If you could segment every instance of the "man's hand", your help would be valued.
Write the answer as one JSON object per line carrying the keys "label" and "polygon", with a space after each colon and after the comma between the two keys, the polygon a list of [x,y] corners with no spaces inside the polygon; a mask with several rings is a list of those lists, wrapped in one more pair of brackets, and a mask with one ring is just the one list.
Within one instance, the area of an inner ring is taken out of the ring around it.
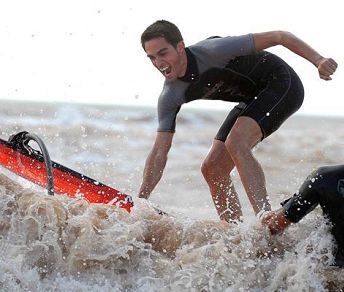
{"label": "man's hand", "polygon": [[285,228],[291,224],[291,222],[285,217],[283,208],[281,208],[275,211],[271,211],[265,214],[264,215],[261,221],[262,224],[265,225],[269,228],[271,234],[273,235],[278,234],[283,232]]}
{"label": "man's hand", "polygon": [[318,69],[319,75],[320,78],[327,81],[332,79],[330,76],[335,72],[338,66],[338,64],[331,58],[324,58],[322,57],[317,63],[316,65]]}

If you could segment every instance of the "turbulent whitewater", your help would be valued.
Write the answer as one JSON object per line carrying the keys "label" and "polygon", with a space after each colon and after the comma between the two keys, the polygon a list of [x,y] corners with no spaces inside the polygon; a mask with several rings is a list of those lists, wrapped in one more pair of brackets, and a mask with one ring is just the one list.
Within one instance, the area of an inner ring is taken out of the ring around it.
{"label": "turbulent whitewater", "polygon": [[[1,138],[6,139],[12,134],[25,130],[38,135],[44,140],[53,160],[117,188],[133,196],[135,205],[131,214],[108,205],[94,204],[61,196],[48,196],[45,191],[1,168],[0,185],[0,291],[271,291],[337,291],[343,286],[344,271],[331,266],[333,242],[328,223],[318,208],[296,225],[290,227],[283,235],[271,237],[254,216],[235,172],[234,179],[244,209],[245,221],[237,225],[219,223],[206,184],[201,176],[200,165],[208,150],[219,125],[226,115],[225,111],[211,111],[181,110],[174,142],[163,179],[152,195],[149,203],[136,197],[145,161],[155,136],[156,120],[154,109],[64,104],[49,104],[4,102],[0,110]],[[343,119],[333,118],[294,116],[280,130],[257,147],[255,154],[265,171],[272,207],[277,208],[282,200],[294,193],[310,171],[318,166],[344,163],[344,146]],[[155,205],[167,212],[170,216],[159,216],[154,209]]]}

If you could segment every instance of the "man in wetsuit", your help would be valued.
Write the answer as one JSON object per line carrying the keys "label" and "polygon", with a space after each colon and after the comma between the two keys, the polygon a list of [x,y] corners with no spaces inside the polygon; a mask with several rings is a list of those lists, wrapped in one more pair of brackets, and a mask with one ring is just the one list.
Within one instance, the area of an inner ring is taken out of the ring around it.
{"label": "man in wetsuit", "polygon": [[231,170],[236,167],[248,197],[255,213],[271,209],[267,196],[264,173],[260,165],[252,154],[252,147],[278,129],[287,118],[299,109],[303,101],[304,93],[301,81],[292,68],[277,56],[263,50],[271,46],[282,45],[316,65],[321,79],[331,80],[331,75],[335,72],[337,65],[334,60],[323,57],[302,41],[290,33],[281,31],[268,32],[229,37],[213,37],[199,42],[186,48],[181,33],[175,25],[163,19],[150,25],[141,36],[141,44],[152,63],[165,76],[165,83],[158,102],[158,117],[159,125],[154,145],[146,161],[139,197],[147,199],[161,178],[165,166],[175,130],[176,116],[182,104],[198,99],[220,100],[238,103],[230,112],[216,135],[211,148],[202,166],[202,172],[207,182],[218,213],[222,220],[231,221],[239,220],[242,215],[240,203],[230,177]]}
{"label": "man in wetsuit", "polygon": [[321,167],[308,176],[297,193],[292,197],[282,203],[282,208],[267,213],[262,216],[262,223],[268,226],[272,234],[276,234],[280,233],[292,223],[297,223],[317,206],[320,205],[324,214],[332,224],[332,233],[337,243],[336,258],[336,264],[340,266],[344,267],[344,180],[344,165],[333,166]]}

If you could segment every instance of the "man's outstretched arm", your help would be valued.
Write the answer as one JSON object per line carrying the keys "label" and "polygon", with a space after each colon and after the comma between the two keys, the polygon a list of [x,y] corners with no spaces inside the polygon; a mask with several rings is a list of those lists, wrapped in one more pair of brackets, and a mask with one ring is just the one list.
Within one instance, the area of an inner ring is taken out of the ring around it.
{"label": "man's outstretched arm", "polygon": [[158,132],[152,150],[147,158],[143,174],[143,180],[140,189],[138,197],[148,199],[151,193],[162,177],[163,171],[166,165],[168,154],[172,144],[173,137],[174,133],[162,132]]}
{"label": "man's outstretched arm", "polygon": [[[318,170],[308,176],[303,183],[297,192],[293,196],[286,200],[281,203],[282,207],[274,211],[269,212],[263,215],[261,219],[262,224],[267,225],[270,230],[271,234],[278,234],[284,231],[291,223],[295,223],[299,222],[302,218],[312,211],[318,205],[320,201],[320,196],[324,195],[324,180],[318,180],[317,177],[320,170]],[[310,183],[312,187],[310,189]]]}
{"label": "man's outstretched arm", "polygon": [[338,65],[333,59],[322,57],[319,53],[306,43],[291,33],[284,31],[272,31],[270,32],[257,33],[253,34],[254,42],[255,47],[257,51],[263,50],[272,46],[281,45],[287,48],[298,55],[306,59],[313,64],[318,68],[319,75],[321,79],[327,80],[331,80],[331,75],[335,72]]}

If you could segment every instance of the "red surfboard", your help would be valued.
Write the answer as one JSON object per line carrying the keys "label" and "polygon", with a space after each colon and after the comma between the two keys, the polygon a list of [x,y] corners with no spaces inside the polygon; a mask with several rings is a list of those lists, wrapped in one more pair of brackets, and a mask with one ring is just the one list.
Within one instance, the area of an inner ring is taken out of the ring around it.
{"label": "red surfboard", "polygon": [[[59,194],[66,195],[72,198],[84,198],[91,203],[95,203],[112,204],[124,209],[130,213],[133,206],[133,202],[131,197],[113,188],[53,161],[51,161],[53,181],[54,192]],[[47,188],[48,184],[48,179],[47,168],[42,153],[26,145],[31,151],[27,151],[14,143],[11,140],[7,141],[0,139],[0,164],[14,173],[42,187]]]}

